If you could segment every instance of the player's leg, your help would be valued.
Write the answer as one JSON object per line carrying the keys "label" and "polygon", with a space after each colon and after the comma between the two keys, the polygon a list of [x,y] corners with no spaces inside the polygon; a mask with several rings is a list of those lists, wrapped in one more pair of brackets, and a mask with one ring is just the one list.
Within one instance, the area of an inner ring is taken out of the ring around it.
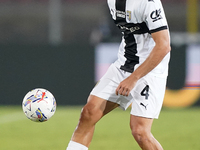
{"label": "player's leg", "polygon": [[131,110],[130,125],[132,132],[133,135],[135,139],[139,145],[143,150],[163,150],[162,146],[160,144],[153,136],[151,132],[152,123],[154,118],[158,118],[162,106],[166,85],[166,78],[161,78],[149,75],[150,76],[147,75],[139,80],[131,94],[133,95],[132,109]]}
{"label": "player's leg", "polygon": [[[95,96],[94,95],[90,95],[88,99],[88,100],[87,104],[83,107],[79,121],[79,122],[72,136],[71,141],[75,142],[76,146],[78,144],[79,146],[87,149],[89,146],[92,139],[95,127],[95,125],[103,116],[111,111],[117,107],[118,107],[118,104],[111,102]],[[67,149],[68,150],[82,150],[82,148],[72,148],[73,146],[73,143],[70,147],[70,143]]]}
{"label": "player's leg", "polygon": [[81,113],[81,116],[77,127],[74,133],[67,149],[68,150],[87,150],[91,142],[94,131],[95,125],[103,116],[111,111],[120,105],[121,108],[125,110],[131,103],[132,97],[130,96],[125,98],[125,97],[118,95],[115,94],[115,91],[118,85],[122,80],[130,75],[130,73],[126,73],[118,68],[113,64],[109,67],[109,68],[106,73],[100,80],[96,86],[95,86],[91,92],[91,95],[89,96],[87,104],[84,107]]}
{"label": "player's leg", "polygon": [[162,146],[160,144],[153,136],[151,132],[151,128],[153,121],[153,119],[149,118],[140,117],[132,115],[131,114],[130,121],[130,125],[132,133],[132,134],[139,145],[142,149],[143,150],[163,150]]}

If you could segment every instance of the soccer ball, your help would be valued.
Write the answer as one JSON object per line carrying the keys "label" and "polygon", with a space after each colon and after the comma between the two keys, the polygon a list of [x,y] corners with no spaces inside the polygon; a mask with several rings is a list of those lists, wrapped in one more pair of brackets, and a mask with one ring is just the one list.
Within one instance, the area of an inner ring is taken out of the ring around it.
{"label": "soccer ball", "polygon": [[48,90],[41,88],[37,88],[28,92],[25,96],[22,103],[23,112],[24,112],[27,118],[35,122],[43,122],[49,120],[54,114],[56,110],[56,101],[54,97]]}

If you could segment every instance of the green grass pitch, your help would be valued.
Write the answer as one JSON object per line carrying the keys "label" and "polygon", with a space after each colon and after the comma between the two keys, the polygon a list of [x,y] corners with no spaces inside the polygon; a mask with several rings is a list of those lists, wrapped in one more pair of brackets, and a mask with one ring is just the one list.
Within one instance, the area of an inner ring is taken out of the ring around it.
{"label": "green grass pitch", "polygon": [[[40,149],[45,150],[65,150],[68,143],[74,130],[76,125],[77,125],[81,109],[81,107],[67,107],[58,106],[55,114],[50,120],[46,122],[40,123],[33,122],[27,119],[23,113],[21,106],[0,106],[0,150],[36,150]],[[152,128],[152,132],[157,139],[162,145],[165,150],[199,150],[200,148],[199,138],[200,134],[200,108],[196,107],[197,108],[171,109],[162,109],[159,120],[155,120]],[[117,109],[112,112],[106,116],[99,122],[97,123],[93,140],[90,147],[90,150],[140,150],[137,144],[134,140],[131,134],[129,127],[129,117],[130,107],[128,110],[124,111]]]}

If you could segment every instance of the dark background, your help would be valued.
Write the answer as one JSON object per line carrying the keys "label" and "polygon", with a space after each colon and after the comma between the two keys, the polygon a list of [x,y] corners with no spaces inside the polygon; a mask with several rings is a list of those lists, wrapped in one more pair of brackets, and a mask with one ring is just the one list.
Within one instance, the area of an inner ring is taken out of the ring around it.
{"label": "dark background", "polygon": [[[15,104],[16,105],[21,104],[23,98],[28,91],[40,87],[45,88],[53,93],[57,101],[58,105],[81,105],[85,103],[89,94],[89,93],[95,84],[94,81],[94,51],[92,46],[80,45],[82,44],[76,45],[62,45],[58,46],[42,45],[0,45],[1,52],[0,59],[1,64],[0,67],[0,78],[1,87],[0,94],[0,104],[7,104],[5,105]],[[174,90],[183,89],[185,82],[185,50],[186,46],[172,46],[171,57],[167,87]]]}
{"label": "dark background", "polygon": [[4,46],[0,46],[1,51],[0,60],[1,63],[0,68],[0,81],[1,85],[0,96],[0,104],[21,104],[23,98],[28,91],[40,87],[45,88],[52,92],[55,97],[57,101],[58,105],[67,104],[69,105],[76,104],[80,105],[86,102],[86,99],[90,91],[94,84],[94,69],[93,52],[90,47],[83,45],[68,45],[60,46],[36,45],[8,45]]}

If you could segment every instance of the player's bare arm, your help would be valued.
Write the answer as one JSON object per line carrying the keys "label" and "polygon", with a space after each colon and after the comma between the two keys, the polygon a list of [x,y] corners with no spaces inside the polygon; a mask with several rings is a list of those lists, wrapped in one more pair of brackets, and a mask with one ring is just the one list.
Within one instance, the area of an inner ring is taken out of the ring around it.
{"label": "player's bare arm", "polygon": [[170,44],[169,31],[167,30],[162,30],[158,32],[156,32],[151,34],[153,39],[154,39],[156,45],[155,46],[147,59],[127,78],[120,83],[116,90],[116,94],[118,95],[119,94],[124,96],[128,96],[138,80],[147,74],[157,66],[170,51],[171,49]]}

